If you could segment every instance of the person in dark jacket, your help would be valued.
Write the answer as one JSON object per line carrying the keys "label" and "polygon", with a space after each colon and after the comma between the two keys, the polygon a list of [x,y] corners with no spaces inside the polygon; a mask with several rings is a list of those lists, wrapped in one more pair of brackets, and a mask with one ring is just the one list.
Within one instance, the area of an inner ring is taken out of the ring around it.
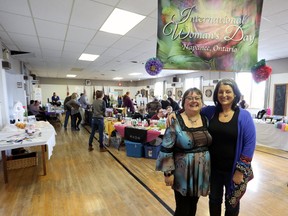
{"label": "person in dark jacket", "polygon": [[180,108],[179,104],[174,100],[170,97],[169,96],[167,100],[170,102],[171,107],[172,105],[173,111],[178,111]]}
{"label": "person in dark jacket", "polygon": [[131,113],[134,113],[135,111],[134,105],[131,99],[130,98],[130,92],[126,92],[126,93],[123,97],[123,107],[126,107],[129,112],[129,109]]}
{"label": "person in dark jacket", "polygon": [[158,97],[154,97],[154,100],[148,103],[147,103],[146,107],[147,113],[148,113],[147,118],[151,118],[154,114],[156,114],[158,109],[161,108],[162,108],[162,106],[158,99],[156,98]]}
{"label": "person in dark jacket", "polygon": [[167,109],[167,106],[171,106],[170,102],[168,100],[167,101],[168,97],[165,93],[163,96],[163,99],[161,101],[162,109]]}
{"label": "person in dark jacket", "polygon": [[[71,100],[71,95],[69,96],[67,96],[64,101],[65,118],[64,123],[64,128],[66,131],[68,122],[70,115],[71,117],[71,109],[67,106],[67,102]],[[72,120],[71,122],[71,129],[72,127]]]}

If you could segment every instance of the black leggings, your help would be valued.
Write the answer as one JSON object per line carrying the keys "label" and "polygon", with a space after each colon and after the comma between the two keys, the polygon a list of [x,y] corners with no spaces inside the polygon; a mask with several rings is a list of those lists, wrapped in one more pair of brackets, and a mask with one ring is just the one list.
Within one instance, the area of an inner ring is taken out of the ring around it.
{"label": "black leggings", "polygon": [[199,198],[200,197],[192,196],[186,196],[180,195],[182,194],[177,191],[174,191],[176,204],[176,209],[174,215],[175,216],[191,216],[196,215],[197,205]]}

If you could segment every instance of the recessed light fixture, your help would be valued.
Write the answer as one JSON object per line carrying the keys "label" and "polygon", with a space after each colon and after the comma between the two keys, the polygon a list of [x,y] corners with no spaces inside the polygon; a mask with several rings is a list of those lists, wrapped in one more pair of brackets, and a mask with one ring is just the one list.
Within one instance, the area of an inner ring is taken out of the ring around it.
{"label": "recessed light fixture", "polygon": [[115,34],[124,35],[134,27],[146,17],[135,13],[134,13],[116,8],[115,8],[108,18],[105,22],[100,29],[100,31],[102,31]]}
{"label": "recessed light fixture", "polygon": [[88,61],[94,61],[100,56],[98,55],[84,53],[79,57],[79,60]]}
{"label": "recessed light fixture", "polygon": [[77,76],[78,75],[71,74],[67,74],[66,77],[68,77],[73,78]]}
{"label": "recessed light fixture", "polygon": [[120,77],[117,77],[113,78],[113,80],[122,80],[124,78]]}
{"label": "recessed light fixture", "polygon": [[143,73],[131,73],[128,75],[134,76],[141,75]]}

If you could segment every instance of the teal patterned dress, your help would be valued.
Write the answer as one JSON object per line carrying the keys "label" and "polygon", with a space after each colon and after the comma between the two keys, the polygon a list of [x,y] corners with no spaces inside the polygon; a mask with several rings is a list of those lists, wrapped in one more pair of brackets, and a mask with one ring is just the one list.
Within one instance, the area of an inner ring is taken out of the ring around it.
{"label": "teal patterned dress", "polygon": [[195,128],[188,128],[185,124],[180,114],[176,114],[176,119],[173,119],[171,125],[166,130],[163,139],[160,152],[156,161],[156,170],[165,172],[172,171],[174,174],[174,183],[172,187],[175,190],[179,192],[184,196],[207,196],[209,192],[210,164],[210,155],[207,147],[212,144],[212,138],[207,129],[208,125],[207,117],[201,116],[203,126]]}

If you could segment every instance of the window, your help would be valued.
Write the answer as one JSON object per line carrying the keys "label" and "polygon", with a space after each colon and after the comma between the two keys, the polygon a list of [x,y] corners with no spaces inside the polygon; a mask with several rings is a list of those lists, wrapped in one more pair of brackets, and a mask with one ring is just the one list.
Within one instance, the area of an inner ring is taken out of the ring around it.
{"label": "window", "polygon": [[187,89],[195,87],[201,90],[200,85],[201,87],[201,81],[200,77],[197,77],[193,78],[186,78],[184,84],[184,91],[188,90]]}
{"label": "window", "polygon": [[237,73],[236,77],[236,81],[241,92],[244,96],[244,100],[249,104],[249,108],[255,108],[262,109],[264,108],[265,96],[265,90],[266,82],[264,82],[256,83],[253,78],[251,73],[249,72],[240,72],[242,73]]}
{"label": "window", "polygon": [[158,97],[160,99],[162,99],[163,91],[163,82],[156,82],[155,84],[155,88],[154,95]]}

